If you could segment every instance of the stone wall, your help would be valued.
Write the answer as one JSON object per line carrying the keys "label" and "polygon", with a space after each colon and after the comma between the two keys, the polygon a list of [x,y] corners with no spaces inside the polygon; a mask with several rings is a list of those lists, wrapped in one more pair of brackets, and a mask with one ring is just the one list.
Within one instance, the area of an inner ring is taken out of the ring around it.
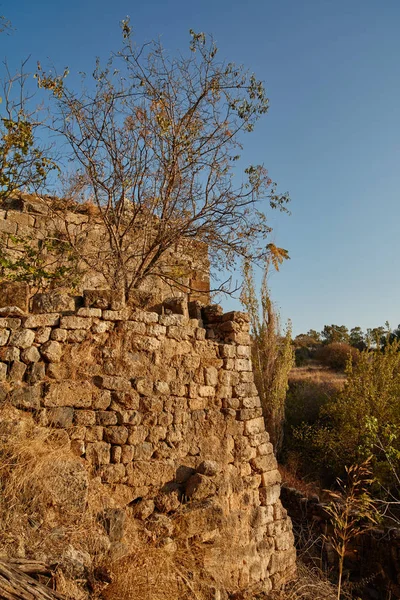
{"label": "stone wall", "polygon": [[[28,241],[31,246],[40,249],[40,255],[45,268],[51,270],[61,265],[70,266],[65,253],[47,249],[56,240],[71,243],[77,250],[77,255],[86,259],[79,258],[73,268],[73,280],[78,292],[82,292],[85,288],[102,289],[111,286],[104,276],[107,264],[111,264],[108,235],[95,207],[65,202],[55,199],[18,194],[4,202],[0,207],[0,240],[11,256],[18,258],[23,254],[19,251],[23,248],[20,239]],[[152,275],[142,284],[142,290],[151,296],[149,303],[157,303],[168,297],[188,295],[191,300],[198,300],[205,304],[209,303],[210,295],[210,281],[208,251],[206,244],[184,239],[165,253],[160,270],[170,274],[176,283],[172,279],[167,281]],[[128,254],[138,242],[136,236],[130,245],[127,241],[123,251]]]}
{"label": "stone wall", "polygon": [[180,315],[164,307],[159,314],[126,307],[112,310],[110,292],[92,291],[74,298],[56,292],[36,297],[29,315],[16,307],[0,307],[0,402],[10,404],[20,411],[30,411],[42,427],[56,428],[66,436],[66,442],[110,491],[132,508],[134,517],[162,538],[174,539],[175,515],[179,514],[180,535],[204,541],[203,566],[221,581],[229,593],[250,588],[268,590],[278,587],[293,576],[295,569],[295,554],[290,520],[280,501],[280,477],[253,380],[247,315],[239,312],[223,313],[219,306],[200,307],[196,302],[179,305]]}

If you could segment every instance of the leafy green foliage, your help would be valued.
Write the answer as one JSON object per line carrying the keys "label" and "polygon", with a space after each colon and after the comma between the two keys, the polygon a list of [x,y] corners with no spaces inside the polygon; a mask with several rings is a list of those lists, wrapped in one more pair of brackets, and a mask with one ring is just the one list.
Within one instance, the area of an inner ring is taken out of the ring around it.
{"label": "leafy green foliage", "polygon": [[74,287],[78,284],[78,277],[76,269],[76,257],[68,242],[55,238],[49,238],[38,241],[29,235],[25,236],[7,235],[0,244],[0,281],[19,281],[28,283],[34,288],[41,290],[58,285]]}

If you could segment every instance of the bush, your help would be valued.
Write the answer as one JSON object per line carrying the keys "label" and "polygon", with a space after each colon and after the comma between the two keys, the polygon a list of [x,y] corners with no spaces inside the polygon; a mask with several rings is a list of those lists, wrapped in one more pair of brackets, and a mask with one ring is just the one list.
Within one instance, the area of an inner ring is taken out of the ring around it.
{"label": "bush", "polygon": [[315,358],[322,364],[336,370],[344,370],[350,357],[354,364],[358,361],[359,355],[359,351],[355,348],[346,343],[335,342],[335,343],[322,346],[316,351]]}

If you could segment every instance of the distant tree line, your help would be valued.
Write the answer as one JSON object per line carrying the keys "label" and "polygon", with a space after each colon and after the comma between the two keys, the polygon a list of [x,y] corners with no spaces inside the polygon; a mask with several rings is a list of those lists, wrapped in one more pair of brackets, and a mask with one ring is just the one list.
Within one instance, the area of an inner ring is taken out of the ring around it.
{"label": "distant tree line", "polygon": [[315,359],[328,366],[343,370],[350,354],[355,362],[357,362],[359,353],[367,349],[382,349],[395,341],[400,341],[400,325],[392,330],[387,322],[384,326],[369,328],[364,332],[359,325],[349,329],[344,325],[325,325],[321,332],[311,329],[306,333],[301,333],[294,338],[293,343],[295,349],[297,366],[301,366],[310,359]]}

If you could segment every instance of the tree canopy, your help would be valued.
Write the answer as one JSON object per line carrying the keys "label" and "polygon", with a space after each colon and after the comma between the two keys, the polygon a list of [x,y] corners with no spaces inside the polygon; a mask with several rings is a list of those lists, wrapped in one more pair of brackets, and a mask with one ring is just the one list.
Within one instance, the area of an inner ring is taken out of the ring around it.
{"label": "tree canopy", "polygon": [[[64,74],[45,73],[39,64],[37,79],[39,86],[50,91],[53,101],[51,108],[52,128],[68,142],[75,170],[70,187],[77,197],[95,203],[108,231],[111,248],[106,264],[113,264],[113,283],[122,282],[126,291],[139,286],[149,274],[172,279],[160,266],[165,252],[184,237],[208,244],[213,268],[222,270],[233,266],[238,256],[253,261],[262,261],[269,255],[279,261],[286,252],[267,242],[271,229],[267,222],[266,207],[285,211],[289,199],[287,194],[280,195],[263,165],[249,165],[239,174],[238,163],[244,134],[252,131],[259,118],[267,112],[269,105],[263,83],[242,67],[220,60],[215,42],[201,33],[190,32],[189,51],[171,57],[157,40],[137,47],[133,41],[129,21],[122,21],[123,47],[103,67],[98,61],[91,81],[85,77],[80,91],[68,89]],[[142,241],[132,245],[132,238],[138,231]]]}

